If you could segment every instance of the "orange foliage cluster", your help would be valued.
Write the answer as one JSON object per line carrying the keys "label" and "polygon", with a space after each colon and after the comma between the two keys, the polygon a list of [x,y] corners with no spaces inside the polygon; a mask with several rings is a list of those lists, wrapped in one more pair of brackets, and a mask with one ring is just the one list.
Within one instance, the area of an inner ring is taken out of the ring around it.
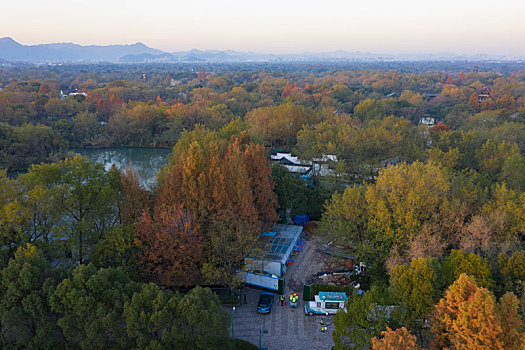
{"label": "orange foliage cluster", "polygon": [[281,96],[284,97],[290,96],[297,87],[297,83],[292,84],[289,82],[287,82],[285,87],[282,92]]}
{"label": "orange foliage cluster", "polygon": [[166,115],[176,115],[176,111],[177,107],[184,106],[184,105],[181,101],[179,96],[177,99],[177,103],[172,105],[170,109],[165,111]]}
{"label": "orange foliage cluster", "polygon": [[206,78],[205,68],[204,70],[204,68],[200,68],[199,71],[197,79],[202,80]]}
{"label": "orange foliage cluster", "polygon": [[38,92],[42,94],[46,94],[46,93],[50,92],[50,89],[48,85],[46,84],[42,84],[41,86],[40,84],[39,90]]}
{"label": "orange foliage cluster", "polygon": [[86,102],[90,103],[97,100],[98,98],[98,92],[97,94],[96,92],[94,97],[91,91],[88,91],[86,95]]}
{"label": "orange foliage cluster", "polygon": [[394,330],[387,327],[387,330],[381,333],[382,338],[379,339],[375,337],[371,339],[372,343],[372,350],[416,350],[418,349],[416,341],[416,337],[410,334],[408,330],[404,327]]}
{"label": "orange foliage cluster", "polygon": [[141,259],[151,279],[166,286],[185,286],[195,284],[202,280],[200,267],[211,259],[209,248],[213,248],[212,235],[226,224],[230,227],[239,227],[251,241],[256,239],[264,226],[277,220],[277,199],[273,189],[273,183],[271,171],[264,148],[251,142],[246,134],[237,139],[234,135],[226,147],[217,139],[193,141],[189,143],[178,157],[174,156],[164,175],[156,200],[153,216],[145,212],[137,225],[138,238],[137,242],[142,248]]}
{"label": "orange foliage cluster", "polygon": [[452,128],[448,125],[442,122],[439,122],[431,128],[430,129],[430,134],[433,136],[442,132],[450,131],[451,129]]}
{"label": "orange foliage cluster", "polygon": [[432,332],[435,336],[433,348],[456,349],[523,349],[525,343],[521,333],[522,320],[518,312],[519,301],[513,293],[508,293],[503,296],[498,304],[493,296],[487,289],[478,287],[474,279],[465,274],[461,274],[457,281],[451,285],[437,305],[433,319]]}
{"label": "orange foliage cluster", "polygon": [[247,144],[243,144],[240,139],[233,137],[224,152],[220,152],[218,145],[213,142],[206,145],[195,142],[190,145],[188,151],[173,163],[158,195],[157,206],[163,206],[182,205],[195,214],[199,222],[205,227],[209,226],[215,221],[240,221],[250,224],[257,233],[264,223],[274,222],[277,218],[275,210],[277,203],[273,188],[271,172],[264,148],[251,142]]}
{"label": "orange foliage cluster", "polygon": [[109,91],[109,97],[108,95],[109,103],[113,106],[120,106],[124,103],[123,99],[117,96],[113,91]]}

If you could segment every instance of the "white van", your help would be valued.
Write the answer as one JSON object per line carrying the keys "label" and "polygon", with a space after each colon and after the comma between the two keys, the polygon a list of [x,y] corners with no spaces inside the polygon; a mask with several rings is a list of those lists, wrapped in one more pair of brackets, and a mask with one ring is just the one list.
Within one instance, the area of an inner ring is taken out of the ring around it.
{"label": "white van", "polygon": [[338,310],[342,310],[346,312],[345,303],[348,299],[346,293],[342,292],[319,292],[319,294],[315,296],[314,301],[311,301],[305,304],[305,314],[310,315],[310,316],[315,314],[324,315],[336,314]]}

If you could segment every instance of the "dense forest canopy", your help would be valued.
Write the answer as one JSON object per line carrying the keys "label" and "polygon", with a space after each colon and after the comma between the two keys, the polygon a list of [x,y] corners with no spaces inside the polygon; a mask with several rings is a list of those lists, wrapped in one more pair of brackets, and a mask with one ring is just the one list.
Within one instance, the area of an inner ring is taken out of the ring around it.
{"label": "dense forest canopy", "polygon": [[[517,349],[523,346],[525,307],[525,68],[518,63],[463,62],[339,63],[296,63],[177,65],[0,65],[0,336],[4,348],[218,348],[234,348],[242,346],[227,339],[228,318],[218,297],[207,287],[222,286],[232,291],[242,285],[236,273],[247,254],[256,254],[254,247],[260,232],[276,221],[285,222],[296,214],[307,214],[320,223],[316,233],[322,240],[331,241],[368,266],[359,282],[366,295],[350,297],[346,312],[335,315],[334,349],[379,348]],[[74,153],[72,148],[97,148],[122,146],[172,148],[171,158],[150,191],[140,184],[135,170],[108,169]],[[295,174],[270,158],[275,152],[288,152],[302,165],[312,165],[310,174]]]}

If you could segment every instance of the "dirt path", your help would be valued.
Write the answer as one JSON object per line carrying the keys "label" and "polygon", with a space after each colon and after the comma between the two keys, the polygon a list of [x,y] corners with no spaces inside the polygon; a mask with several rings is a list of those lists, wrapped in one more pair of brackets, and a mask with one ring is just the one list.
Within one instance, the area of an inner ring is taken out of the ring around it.
{"label": "dirt path", "polygon": [[286,276],[286,286],[298,292],[302,292],[302,286],[306,279],[313,274],[319,271],[322,262],[318,253],[317,248],[319,244],[319,239],[315,236],[306,242],[304,252],[296,253],[293,265],[287,269]]}

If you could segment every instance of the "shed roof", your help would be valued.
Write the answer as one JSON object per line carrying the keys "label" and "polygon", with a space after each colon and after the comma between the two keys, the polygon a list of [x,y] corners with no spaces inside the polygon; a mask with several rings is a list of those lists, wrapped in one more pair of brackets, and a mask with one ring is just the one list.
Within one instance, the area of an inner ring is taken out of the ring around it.
{"label": "shed roof", "polygon": [[280,263],[285,264],[292,252],[296,244],[303,229],[302,226],[293,225],[275,224],[271,229],[272,235],[265,234],[261,235],[260,241],[263,246],[267,247],[267,252],[265,256],[265,260],[280,262]]}

